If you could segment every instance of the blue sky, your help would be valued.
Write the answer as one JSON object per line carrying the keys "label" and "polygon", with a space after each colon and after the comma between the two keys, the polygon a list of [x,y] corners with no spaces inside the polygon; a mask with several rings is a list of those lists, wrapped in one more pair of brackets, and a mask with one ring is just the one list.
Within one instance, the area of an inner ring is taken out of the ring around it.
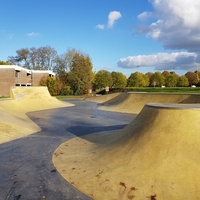
{"label": "blue sky", "polygon": [[89,55],[93,64],[93,70],[97,72],[102,69],[121,72],[128,76],[135,71],[139,71],[143,73],[168,70],[169,71],[175,71],[179,74],[183,74],[189,71],[194,71],[199,68],[200,36],[200,28],[199,24],[200,14],[200,2],[195,0],[90,0],[0,0],[0,60],[6,61],[9,56],[15,56],[18,49],[35,47],[50,46],[56,50],[60,54],[64,53],[70,48],[74,48]]}

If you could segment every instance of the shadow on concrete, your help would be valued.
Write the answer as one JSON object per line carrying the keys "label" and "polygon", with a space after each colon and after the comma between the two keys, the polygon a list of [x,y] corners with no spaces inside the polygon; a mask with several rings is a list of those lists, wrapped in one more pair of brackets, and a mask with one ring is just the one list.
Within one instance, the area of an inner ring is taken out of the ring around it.
{"label": "shadow on concrete", "polygon": [[118,125],[103,127],[99,126],[95,127],[91,127],[79,126],[73,126],[68,128],[67,131],[79,137],[89,134],[97,133],[107,131],[118,130],[122,129],[126,126],[128,125],[126,124],[122,124],[124,125]]}

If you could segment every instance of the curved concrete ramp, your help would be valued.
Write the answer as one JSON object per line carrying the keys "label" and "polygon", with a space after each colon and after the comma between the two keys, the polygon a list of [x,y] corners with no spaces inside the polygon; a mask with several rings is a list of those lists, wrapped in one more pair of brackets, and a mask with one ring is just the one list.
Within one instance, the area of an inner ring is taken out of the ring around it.
{"label": "curved concrete ramp", "polygon": [[10,101],[8,109],[16,110],[22,112],[29,112],[33,111],[51,109],[61,107],[73,106],[73,105],[69,103],[63,102],[54,97],[51,96],[49,92],[47,87],[12,87],[10,93],[11,91],[11,95],[10,96],[14,99]]}
{"label": "curved concrete ramp", "polygon": [[109,200],[114,199],[119,200],[135,199],[139,200],[152,199],[172,200],[183,199],[200,199],[200,161],[199,157],[200,153],[200,105],[167,105],[163,104],[159,105],[152,104],[145,106],[136,118],[127,126],[121,130],[88,135],[82,138],[75,138],[68,141],[61,145],[55,152],[53,156],[53,162],[60,174],[69,182],[86,194],[97,200]]}
{"label": "curved concrete ramp", "polygon": [[89,96],[84,99],[86,100],[89,101],[91,101],[99,103],[103,103],[110,100],[116,98],[114,97],[118,97],[121,93],[114,93],[105,95]]}
{"label": "curved concrete ramp", "polygon": [[129,113],[133,113],[137,114],[141,111],[145,104],[150,103],[183,103],[187,104],[196,103],[200,103],[200,95],[196,94],[176,94],[156,93],[122,93],[117,96],[113,98],[108,101],[104,101],[103,105],[99,109],[105,110],[112,111]]}
{"label": "curved concrete ramp", "polygon": [[64,107],[73,106],[72,104],[60,101],[54,97],[49,94],[47,87],[13,87],[11,90],[11,99],[4,99],[0,100],[0,144],[12,140],[31,134],[35,132],[40,131],[40,127],[39,127],[28,118],[25,113],[34,111],[50,109]]}

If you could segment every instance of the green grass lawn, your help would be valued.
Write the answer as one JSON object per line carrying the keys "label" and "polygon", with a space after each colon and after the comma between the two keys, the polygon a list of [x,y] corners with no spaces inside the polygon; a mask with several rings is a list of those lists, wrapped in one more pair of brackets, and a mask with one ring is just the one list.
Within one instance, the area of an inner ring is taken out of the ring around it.
{"label": "green grass lawn", "polygon": [[[109,93],[122,92],[144,92],[161,93],[167,93],[184,94],[200,94],[200,87],[167,87],[163,88],[159,87],[147,87],[141,88],[143,87],[134,88],[128,87],[126,88],[122,88],[118,89],[112,88]],[[89,95],[79,95],[81,96],[74,95],[70,95],[68,96],[56,96],[56,98],[61,99],[66,99],[70,100],[71,99],[75,99],[79,100],[83,99]],[[101,91],[100,94],[105,94],[105,91]],[[4,97],[0,96],[0,99],[7,98],[9,97]]]}
{"label": "green grass lawn", "polygon": [[5,96],[0,96],[0,99],[10,98]]}
{"label": "green grass lawn", "polygon": [[[166,88],[158,87],[127,87],[125,88],[111,88],[109,92],[109,93],[124,92],[144,92],[161,93],[168,93],[185,94],[200,94],[200,87],[164,87]],[[105,94],[105,90],[102,90],[97,93],[99,94]]]}
{"label": "green grass lawn", "polygon": [[163,88],[159,87],[149,87],[145,88],[133,88],[132,92],[154,92],[159,93],[157,92],[171,93],[190,94],[200,94],[200,88],[196,87],[197,88],[189,87],[173,87],[169,88],[167,87]]}
{"label": "green grass lawn", "polygon": [[[128,87],[126,88],[111,88],[109,92],[109,94],[119,92],[143,92],[158,93],[181,94],[200,94],[200,87],[164,87],[166,88],[158,87],[146,87],[144,88],[140,87],[136,88]],[[89,95],[74,96],[72,95],[68,96],[55,96],[59,99],[78,99],[76,100],[81,99],[79,100],[83,99]],[[97,93],[103,95],[105,94],[105,90],[101,90],[101,91]]]}
{"label": "green grass lawn", "polygon": [[76,95],[69,95],[67,96],[56,96],[57,99],[66,99],[70,100],[71,99],[75,99],[80,100],[85,98],[87,96],[83,95],[78,96]]}

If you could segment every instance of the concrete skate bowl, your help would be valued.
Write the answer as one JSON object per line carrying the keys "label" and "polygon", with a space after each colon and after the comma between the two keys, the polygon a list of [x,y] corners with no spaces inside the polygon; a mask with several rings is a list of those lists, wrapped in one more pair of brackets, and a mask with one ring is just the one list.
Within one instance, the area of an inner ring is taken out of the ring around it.
{"label": "concrete skate bowl", "polygon": [[70,183],[84,193],[96,200],[125,200],[134,199],[141,200],[150,199],[165,200],[200,199],[200,161],[199,157],[200,153],[200,122],[200,108],[199,104],[156,104],[147,104],[132,122],[123,129],[87,135],[80,138],[74,138],[62,144],[54,153],[53,158],[53,162],[60,174]]}
{"label": "concrete skate bowl", "polygon": [[[119,112],[130,113],[138,114],[141,111],[145,104],[150,103],[175,103],[180,104],[184,103],[185,104],[200,103],[200,95],[198,94],[176,94],[156,93],[118,93],[117,95],[112,98],[108,100],[106,100],[106,98],[108,99],[108,97],[106,97],[104,103],[102,99],[99,109],[103,110]],[[98,102],[98,97],[96,97],[96,98]],[[95,98],[92,100],[95,101]]]}
{"label": "concrete skate bowl", "polygon": [[99,103],[103,103],[110,100],[115,98],[116,96],[116,98],[121,94],[123,93],[111,93],[113,94],[103,95],[98,95],[86,97],[85,100],[90,101],[96,102]]}
{"label": "concrete skate bowl", "polygon": [[13,99],[12,104],[13,104],[17,105],[18,109],[18,110],[27,112],[39,110],[53,109],[54,108],[63,107],[72,106],[72,104],[60,101],[56,97],[52,97],[49,92],[47,87],[13,87],[11,90],[11,96]]}
{"label": "concrete skate bowl", "polygon": [[4,99],[0,100],[0,113],[1,111],[0,120],[0,144],[6,142],[40,131],[40,127],[39,127],[29,119],[26,115],[27,112],[31,112],[35,111],[65,107],[73,106],[72,104],[60,101],[54,97],[49,94],[47,87],[13,87],[10,91],[11,95],[11,99]]}

